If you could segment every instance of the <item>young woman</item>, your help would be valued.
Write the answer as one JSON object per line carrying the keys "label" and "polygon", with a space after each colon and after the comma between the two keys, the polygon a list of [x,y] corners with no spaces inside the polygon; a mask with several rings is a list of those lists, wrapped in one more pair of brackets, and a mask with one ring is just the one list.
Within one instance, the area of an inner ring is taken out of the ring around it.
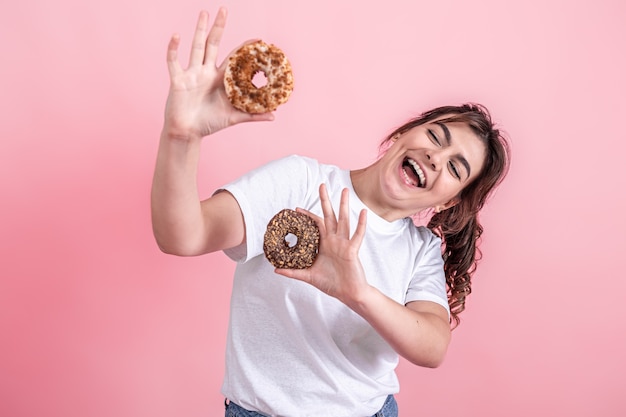
{"label": "young woman", "polygon": [[[223,85],[225,62],[216,67],[218,47],[226,19],[226,10],[220,9],[210,29],[207,12],[200,13],[187,69],[181,68],[177,55],[179,38],[174,34],[168,48],[167,61],[171,79],[152,190],[152,213],[155,238],[163,252],[184,256],[197,255],[222,250],[237,263],[233,286],[223,394],[228,398],[227,416],[397,416],[397,406],[392,395],[399,391],[395,370],[400,355],[419,366],[436,367],[443,361],[450,340],[451,324],[458,324],[477,259],[477,240],[483,231],[476,216],[492,190],[504,177],[508,164],[508,146],[483,107],[475,105],[443,107],[427,112],[395,130],[384,142],[384,153],[374,164],[361,169],[345,170],[301,156],[292,156],[268,163],[218,190],[211,198],[199,198],[196,179],[202,139],[236,123],[273,120],[273,114],[252,115],[236,111],[227,99]],[[296,208],[316,220],[321,232],[319,254],[312,267],[301,270],[275,269],[263,256],[263,236],[269,219],[283,208]],[[411,217],[424,212],[432,216],[427,227],[417,227]]]}

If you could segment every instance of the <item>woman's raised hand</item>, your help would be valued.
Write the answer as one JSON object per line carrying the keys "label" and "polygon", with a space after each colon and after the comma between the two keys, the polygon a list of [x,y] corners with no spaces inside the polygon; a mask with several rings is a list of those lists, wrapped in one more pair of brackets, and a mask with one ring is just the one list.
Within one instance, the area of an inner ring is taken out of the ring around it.
{"label": "woman's raised hand", "polygon": [[266,121],[273,120],[273,113],[251,115],[235,109],[228,100],[223,84],[224,74],[228,58],[218,67],[216,63],[220,41],[225,27],[227,13],[225,8],[220,8],[212,25],[209,29],[209,15],[205,10],[200,13],[193,39],[188,66],[185,70],[180,64],[178,57],[180,38],[177,34],[173,35],[168,46],[167,61],[170,78],[170,89],[166,104],[164,128],[169,137],[188,140],[202,138],[234,124],[251,121]]}
{"label": "woman's raised hand", "polygon": [[319,191],[323,215],[323,219],[304,209],[297,210],[311,216],[316,222],[320,230],[320,244],[318,256],[313,265],[307,269],[276,269],[277,273],[287,277],[307,282],[329,295],[335,297],[349,306],[358,300],[363,290],[369,288],[358,254],[361,243],[365,235],[367,211],[361,210],[354,235],[350,236],[349,192],[347,188],[342,191],[338,217],[336,216],[327,193],[325,185],[321,185]]}

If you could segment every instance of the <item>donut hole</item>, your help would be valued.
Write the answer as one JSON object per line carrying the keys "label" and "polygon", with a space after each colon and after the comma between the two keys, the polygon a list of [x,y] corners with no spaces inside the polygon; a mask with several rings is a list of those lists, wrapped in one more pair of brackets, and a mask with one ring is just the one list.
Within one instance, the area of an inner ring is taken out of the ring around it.
{"label": "donut hole", "polygon": [[298,240],[297,236],[292,233],[288,233],[285,237],[284,239],[287,246],[291,248],[295,246],[297,244]]}
{"label": "donut hole", "polygon": [[267,85],[268,81],[266,74],[262,71],[260,70],[256,72],[255,72],[253,76],[251,81],[254,86],[258,89],[262,88]]}

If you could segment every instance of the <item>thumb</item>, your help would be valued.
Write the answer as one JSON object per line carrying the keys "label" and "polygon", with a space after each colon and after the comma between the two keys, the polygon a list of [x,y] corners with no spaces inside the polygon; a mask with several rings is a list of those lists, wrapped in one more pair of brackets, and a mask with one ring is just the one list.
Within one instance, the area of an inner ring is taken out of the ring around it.
{"label": "thumb", "polygon": [[257,114],[251,114],[239,111],[232,114],[231,120],[232,124],[236,124],[249,122],[272,121],[276,118],[272,112]]}
{"label": "thumb", "polygon": [[308,269],[288,269],[276,268],[275,271],[276,274],[281,275],[288,278],[299,280],[305,282],[310,283],[310,274]]}

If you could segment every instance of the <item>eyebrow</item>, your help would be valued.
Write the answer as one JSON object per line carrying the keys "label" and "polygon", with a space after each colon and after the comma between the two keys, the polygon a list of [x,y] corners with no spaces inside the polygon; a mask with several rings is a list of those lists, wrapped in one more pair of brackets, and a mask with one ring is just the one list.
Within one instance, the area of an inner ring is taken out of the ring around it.
{"label": "eyebrow", "polygon": [[[452,138],[449,130],[445,123],[441,122],[433,122],[437,125],[443,130],[447,145],[450,146],[452,141]],[[471,168],[469,163],[463,155],[459,154],[455,156],[459,161],[465,168],[467,172],[469,178],[471,174]]]}

